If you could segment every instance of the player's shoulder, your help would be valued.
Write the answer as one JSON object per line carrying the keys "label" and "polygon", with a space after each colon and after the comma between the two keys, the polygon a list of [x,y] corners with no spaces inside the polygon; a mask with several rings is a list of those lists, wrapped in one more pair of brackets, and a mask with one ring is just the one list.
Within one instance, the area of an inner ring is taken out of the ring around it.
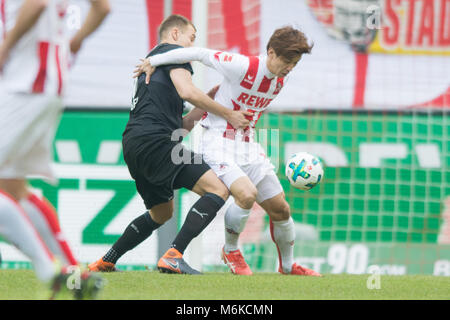
{"label": "player's shoulder", "polygon": [[214,59],[220,62],[227,63],[247,63],[249,58],[249,57],[243,54],[234,52],[230,52],[218,50],[217,49],[214,53]]}
{"label": "player's shoulder", "polygon": [[164,53],[175,49],[183,48],[183,47],[179,45],[166,43],[161,43],[163,44],[159,44],[153,48],[147,56],[148,57],[153,55],[158,54]]}
{"label": "player's shoulder", "polygon": [[266,56],[264,55],[248,55],[240,53],[236,54],[236,59],[240,61],[241,66],[245,68],[245,69],[257,67],[260,63],[264,63],[265,61]]}

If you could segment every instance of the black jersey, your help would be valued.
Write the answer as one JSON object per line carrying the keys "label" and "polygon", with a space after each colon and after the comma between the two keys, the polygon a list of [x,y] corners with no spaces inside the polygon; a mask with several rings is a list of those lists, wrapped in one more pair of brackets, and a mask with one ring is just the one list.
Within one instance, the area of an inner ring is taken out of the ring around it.
{"label": "black jersey", "polygon": [[[170,70],[177,68],[183,68],[193,73],[190,63],[184,64],[168,65],[157,67],[152,75],[149,84],[145,84],[145,73],[137,79],[129,120],[123,133],[122,145],[124,158],[132,176],[139,185],[143,184],[142,180],[157,186],[167,191],[173,189],[173,181],[179,171],[183,168],[185,164],[179,164],[172,162],[172,151],[181,141],[172,141],[172,135],[173,131],[182,127],[182,117],[184,106],[184,102],[178,94],[170,78]],[[181,47],[173,44],[160,44],[151,51],[148,56],[169,51]],[[148,203],[155,204],[155,198],[151,201],[147,199]],[[193,152],[187,151],[190,155],[194,156]],[[171,192],[165,192],[166,196]]]}
{"label": "black jersey", "polygon": [[[145,84],[145,74],[140,75],[136,82],[135,88],[129,120],[123,134],[124,141],[141,140],[150,137],[161,138],[163,137],[170,138],[173,131],[182,127],[182,117],[184,106],[184,102],[178,94],[170,77],[170,70],[177,68],[184,68],[193,74],[193,70],[190,63],[184,64],[176,64],[159,66],[152,75],[149,84]],[[181,47],[173,44],[160,44],[153,49],[146,57],[162,53]]]}

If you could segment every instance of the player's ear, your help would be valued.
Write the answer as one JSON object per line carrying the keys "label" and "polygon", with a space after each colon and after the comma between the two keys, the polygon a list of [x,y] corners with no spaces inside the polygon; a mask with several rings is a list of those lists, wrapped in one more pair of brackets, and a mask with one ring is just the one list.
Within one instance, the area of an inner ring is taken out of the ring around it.
{"label": "player's ear", "polygon": [[273,58],[277,57],[276,56],[275,50],[271,47],[269,47],[267,51],[267,55]]}
{"label": "player's ear", "polygon": [[180,34],[180,32],[178,28],[174,27],[175,28],[172,28],[171,32],[171,36],[172,40],[177,41],[178,41]]}

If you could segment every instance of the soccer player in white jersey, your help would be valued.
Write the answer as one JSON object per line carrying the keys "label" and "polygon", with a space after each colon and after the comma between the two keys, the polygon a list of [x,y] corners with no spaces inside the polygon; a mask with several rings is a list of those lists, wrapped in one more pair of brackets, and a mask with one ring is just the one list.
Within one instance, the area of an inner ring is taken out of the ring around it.
{"label": "soccer player in white jersey", "polygon": [[[17,247],[31,259],[37,276],[41,281],[50,283],[55,294],[73,270],[66,267],[79,265],[64,238],[54,209],[47,200],[32,193],[25,180],[32,175],[53,179],[50,163],[52,159],[52,143],[63,107],[63,95],[68,65],[69,49],[74,55],[80,49],[85,38],[95,31],[110,11],[108,0],[93,0],[87,17],[70,42],[66,35],[65,28],[66,24],[65,15],[69,2],[65,0],[0,0],[1,35],[0,52],[0,235]],[[85,272],[81,276],[81,288],[74,291],[75,298],[91,298],[98,290],[97,281],[98,277]]]}
{"label": "soccer player in white jersey", "polygon": [[[198,61],[218,71],[224,78],[215,96],[216,101],[233,110],[245,110],[254,114],[249,118],[251,125],[243,131],[236,130],[222,118],[212,114],[205,113],[200,123],[204,132],[201,140],[199,153],[203,154],[205,160],[229,189],[235,201],[228,207],[225,216],[225,245],[222,251],[222,257],[233,273],[244,275],[253,274],[238,247],[238,236],[243,230],[251,209],[255,201],[267,212],[270,218],[270,230],[279,254],[279,273],[286,274],[320,276],[319,273],[296,264],[293,260],[293,248],[295,237],[294,222],[281,185],[274,171],[274,167],[267,158],[262,147],[254,140],[255,126],[262,113],[285,85],[286,77],[299,61],[302,55],[310,53],[312,48],[302,32],[289,26],[275,30],[267,45],[267,53],[259,56],[247,56],[201,48],[192,48],[178,49],[142,60],[135,70],[136,75],[146,72],[148,80],[155,67],[166,64]],[[202,117],[202,111],[195,109],[186,116],[192,122]]]}

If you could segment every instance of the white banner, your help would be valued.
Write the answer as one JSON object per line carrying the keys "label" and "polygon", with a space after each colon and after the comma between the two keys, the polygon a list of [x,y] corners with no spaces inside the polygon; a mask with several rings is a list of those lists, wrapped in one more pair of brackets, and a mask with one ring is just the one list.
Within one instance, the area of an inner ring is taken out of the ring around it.
{"label": "white banner", "polygon": [[[258,40],[260,53],[265,53],[267,42],[275,29],[287,25],[292,25],[302,30],[314,45],[311,55],[305,55],[289,77],[287,84],[276,99],[272,102],[269,111],[299,111],[306,108],[335,109],[365,108],[370,109],[401,109],[413,107],[448,107],[450,94],[450,57],[445,40],[450,32],[450,2],[445,0],[435,0],[434,13],[431,17],[424,0],[416,1],[417,5],[413,8],[404,1],[396,1],[401,4],[394,6],[391,1],[366,0],[367,6],[374,1],[380,4],[380,25],[376,24],[377,19],[370,21],[379,38],[375,38],[365,52],[356,52],[353,39],[345,38],[347,23],[356,16],[366,12],[352,8],[353,0],[328,1],[308,0],[242,0],[242,8],[231,8],[242,15],[240,23],[244,26],[245,38],[232,40],[240,35],[234,30],[227,30],[231,25],[224,20],[231,19],[225,13],[224,0],[203,1],[205,6],[209,4],[208,41],[212,49],[236,51],[246,50],[257,55],[251,44]],[[87,40],[75,62],[71,71],[67,102],[68,106],[107,107],[129,107],[132,89],[132,72],[138,60],[149,52],[149,21],[154,20],[146,8],[146,0],[111,0],[112,12],[100,30]],[[197,83],[210,83],[211,87],[222,79],[215,71],[209,69],[205,74],[206,80]],[[402,12],[409,12],[415,20],[400,19]],[[435,34],[426,33],[428,23],[433,23]],[[81,13],[85,16],[88,6],[80,2]],[[238,40],[249,45],[244,47],[235,44]],[[406,28],[410,23],[414,26],[410,31]],[[430,45],[430,37],[437,40]],[[399,34],[396,38],[390,33]],[[411,43],[408,48],[408,37]],[[416,46],[423,44],[423,48]]]}

